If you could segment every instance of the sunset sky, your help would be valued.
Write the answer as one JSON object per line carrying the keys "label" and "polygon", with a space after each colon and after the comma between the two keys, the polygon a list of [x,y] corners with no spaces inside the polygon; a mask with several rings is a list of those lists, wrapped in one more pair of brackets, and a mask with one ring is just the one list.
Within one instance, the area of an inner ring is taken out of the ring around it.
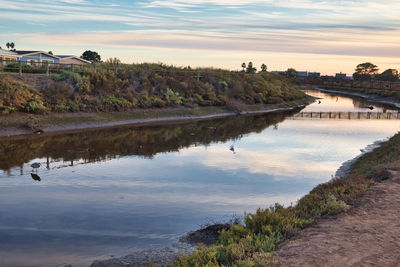
{"label": "sunset sky", "polygon": [[18,50],[33,50],[52,51],[56,54],[70,54],[81,55],[83,51],[90,49],[99,52],[103,59],[118,57],[125,63],[160,62],[182,66],[208,66],[239,69],[242,62],[252,61],[258,69],[263,62],[267,65],[269,70],[284,70],[291,66],[298,70],[319,71],[325,74],[333,74],[340,71],[352,74],[356,65],[363,62],[370,61],[378,65],[382,71],[388,68],[400,68],[400,0],[375,1],[367,0],[318,1],[314,0],[239,0],[194,0],[190,1],[170,0],[149,1],[145,0],[100,1],[80,0],[0,0],[0,46],[5,47],[6,42],[14,42]]}

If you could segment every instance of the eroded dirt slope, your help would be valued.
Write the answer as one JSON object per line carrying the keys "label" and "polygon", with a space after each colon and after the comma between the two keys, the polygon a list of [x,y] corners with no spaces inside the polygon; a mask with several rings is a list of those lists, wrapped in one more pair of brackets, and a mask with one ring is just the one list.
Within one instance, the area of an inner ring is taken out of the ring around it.
{"label": "eroded dirt slope", "polygon": [[279,266],[400,266],[400,172],[392,172],[392,178],[376,185],[360,199],[358,203],[347,213],[335,218],[327,218],[302,231],[293,238],[281,244],[276,253]]}

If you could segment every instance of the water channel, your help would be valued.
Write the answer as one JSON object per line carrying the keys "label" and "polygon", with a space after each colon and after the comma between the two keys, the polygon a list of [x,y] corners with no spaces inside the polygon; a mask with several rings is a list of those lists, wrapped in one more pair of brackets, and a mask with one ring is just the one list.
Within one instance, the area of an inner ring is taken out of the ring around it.
{"label": "water channel", "polygon": [[[162,247],[170,244],[189,231],[198,229],[200,225],[209,222],[227,222],[233,215],[242,216],[244,212],[253,212],[260,207],[266,207],[277,202],[286,205],[294,203],[318,184],[330,180],[342,163],[360,154],[360,150],[377,140],[384,140],[400,130],[400,120],[299,118],[292,116],[301,111],[306,112],[389,112],[390,108],[365,102],[359,99],[313,91],[306,92],[321,99],[301,110],[252,116],[240,116],[221,119],[150,126],[129,126],[36,136],[0,138],[0,266],[59,266],[69,263],[75,266],[87,266],[95,259],[124,255],[136,250],[151,247]],[[32,175],[32,162],[40,162],[41,166],[37,171],[38,178]]]}

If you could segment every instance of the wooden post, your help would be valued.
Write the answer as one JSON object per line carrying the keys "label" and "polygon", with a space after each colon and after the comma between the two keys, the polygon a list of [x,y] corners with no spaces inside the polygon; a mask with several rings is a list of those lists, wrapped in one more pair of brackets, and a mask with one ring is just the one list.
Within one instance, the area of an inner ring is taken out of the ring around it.
{"label": "wooden post", "polygon": [[19,74],[21,77],[22,73],[22,63],[20,59],[19,61]]}
{"label": "wooden post", "polygon": [[49,76],[49,63],[50,62],[46,61],[46,76]]}

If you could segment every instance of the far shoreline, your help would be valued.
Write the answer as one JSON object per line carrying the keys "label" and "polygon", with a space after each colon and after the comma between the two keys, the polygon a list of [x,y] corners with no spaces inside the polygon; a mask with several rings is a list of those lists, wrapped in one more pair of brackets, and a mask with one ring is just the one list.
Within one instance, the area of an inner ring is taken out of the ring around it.
{"label": "far shoreline", "polygon": [[[140,109],[132,111],[107,113],[106,112],[92,113],[54,113],[43,115],[38,115],[23,113],[0,116],[0,137],[25,136],[36,134],[78,131],[90,129],[115,127],[122,126],[155,125],[160,124],[212,119],[228,117],[240,115],[252,115],[286,111],[303,108],[314,101],[310,96],[305,99],[282,103],[278,104],[246,106],[246,110],[233,111],[223,107],[209,107],[187,108],[183,107],[158,109]],[[30,123],[38,124],[34,130]]]}

